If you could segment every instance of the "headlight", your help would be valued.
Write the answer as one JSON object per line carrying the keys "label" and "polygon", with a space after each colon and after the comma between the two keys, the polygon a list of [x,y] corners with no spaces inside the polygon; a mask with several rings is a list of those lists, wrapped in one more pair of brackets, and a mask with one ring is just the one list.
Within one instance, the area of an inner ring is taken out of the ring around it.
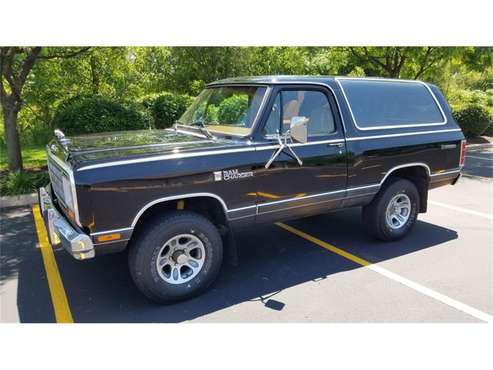
{"label": "headlight", "polygon": [[62,176],[62,181],[64,197],[65,204],[72,210],[74,210],[74,209],[71,186],[69,179],[68,179],[64,176]]}

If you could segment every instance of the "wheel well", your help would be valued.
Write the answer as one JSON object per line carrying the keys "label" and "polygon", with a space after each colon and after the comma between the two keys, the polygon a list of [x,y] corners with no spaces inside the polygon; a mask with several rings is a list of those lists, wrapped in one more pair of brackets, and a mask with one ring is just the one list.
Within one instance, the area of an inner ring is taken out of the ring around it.
{"label": "wheel well", "polygon": [[200,214],[207,218],[220,230],[221,230],[228,226],[227,219],[224,208],[220,201],[212,197],[202,196],[193,197],[169,200],[157,203],[145,210],[143,214],[141,214],[134,228],[134,233],[144,225],[149,219],[167,212],[179,210],[186,210]]}
{"label": "wheel well", "polygon": [[403,178],[408,180],[414,183],[418,190],[420,197],[420,207],[419,212],[422,213],[426,212],[427,208],[427,204],[429,183],[429,176],[428,172],[426,168],[422,166],[411,166],[397,169],[391,172],[386,178],[383,185],[388,182],[392,178]]}

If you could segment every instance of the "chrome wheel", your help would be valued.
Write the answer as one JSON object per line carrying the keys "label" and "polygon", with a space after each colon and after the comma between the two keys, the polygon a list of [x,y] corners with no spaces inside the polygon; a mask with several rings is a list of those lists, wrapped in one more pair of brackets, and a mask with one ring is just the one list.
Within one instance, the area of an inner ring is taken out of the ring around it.
{"label": "chrome wheel", "polygon": [[203,243],[197,236],[190,234],[181,234],[173,237],[166,242],[160,249],[156,262],[156,266],[159,276],[168,283],[173,284],[183,284],[193,279],[202,269],[205,259],[205,248]]}
{"label": "chrome wheel", "polygon": [[392,198],[389,203],[386,210],[386,221],[389,227],[393,229],[398,229],[404,226],[408,220],[410,216],[411,212],[411,202],[409,197],[405,194],[398,194]]}

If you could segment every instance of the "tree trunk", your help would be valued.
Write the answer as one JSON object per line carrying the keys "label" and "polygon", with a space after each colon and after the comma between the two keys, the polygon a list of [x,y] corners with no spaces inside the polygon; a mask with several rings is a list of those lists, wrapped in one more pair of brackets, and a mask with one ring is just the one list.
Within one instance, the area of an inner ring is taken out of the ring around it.
{"label": "tree trunk", "polygon": [[3,106],[4,124],[4,128],[6,141],[8,164],[10,171],[22,171],[23,167],[20,143],[19,135],[17,125],[18,110],[15,104],[6,104]]}
{"label": "tree trunk", "polygon": [[99,94],[100,80],[98,72],[98,67],[96,58],[93,56],[91,56],[90,61],[91,72],[92,80],[92,89],[94,94]]}

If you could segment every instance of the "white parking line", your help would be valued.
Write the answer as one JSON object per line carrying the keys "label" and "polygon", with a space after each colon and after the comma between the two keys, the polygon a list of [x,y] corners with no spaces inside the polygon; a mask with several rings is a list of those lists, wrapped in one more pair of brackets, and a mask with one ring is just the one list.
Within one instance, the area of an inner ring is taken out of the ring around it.
{"label": "white parking line", "polygon": [[468,314],[474,317],[489,323],[493,322],[493,316],[479,310],[447,296],[424,286],[401,276],[375,264],[366,267],[390,279],[400,283],[418,292],[443,303],[458,310]]}
{"label": "white parking line", "polygon": [[446,208],[457,211],[474,215],[492,220],[493,220],[493,215],[491,214],[476,211],[467,209],[460,207],[454,206],[439,202],[433,201],[428,201],[428,203]]}
{"label": "white parking line", "polygon": [[492,178],[481,176],[473,175],[463,172],[462,171],[462,176],[468,178],[473,178],[477,179],[490,181],[491,179]]}
{"label": "white parking line", "polygon": [[466,155],[466,158],[470,158],[484,160],[493,161],[493,158],[485,158],[474,156]]}
{"label": "white parking line", "polygon": [[417,283],[377,265],[326,242],[289,225],[282,223],[276,223],[276,225],[296,235],[317,245],[341,256],[357,264],[367,268],[388,278],[412,289],[420,293],[456,309],[462,312],[489,323],[493,322],[493,316],[438,292]]}

